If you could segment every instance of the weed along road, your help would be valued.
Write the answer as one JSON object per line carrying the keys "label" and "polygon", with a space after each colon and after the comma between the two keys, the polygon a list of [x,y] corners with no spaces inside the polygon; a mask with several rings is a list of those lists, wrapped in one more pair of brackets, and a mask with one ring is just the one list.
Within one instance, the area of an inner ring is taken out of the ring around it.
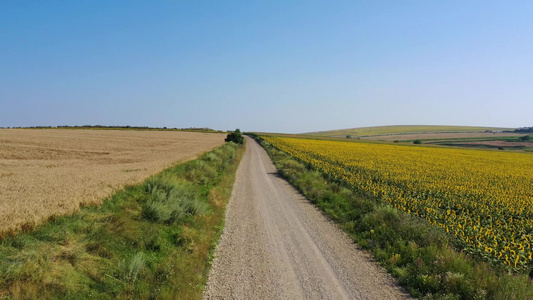
{"label": "weed along road", "polygon": [[247,138],[247,150],[239,168],[232,196],[226,212],[226,225],[219,244],[215,252],[215,257],[203,299],[407,299],[391,278],[372,261],[368,255],[359,250],[348,237],[329,221],[297,191],[285,181],[277,176],[276,169],[267,154],[254,140]]}

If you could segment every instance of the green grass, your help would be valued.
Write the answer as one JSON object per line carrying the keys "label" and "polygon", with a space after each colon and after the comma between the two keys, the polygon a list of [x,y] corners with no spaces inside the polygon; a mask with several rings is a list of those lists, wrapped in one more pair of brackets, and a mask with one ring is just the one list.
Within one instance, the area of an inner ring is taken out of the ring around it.
{"label": "green grass", "polygon": [[360,136],[387,135],[426,133],[441,133],[474,132],[483,132],[486,130],[496,131],[513,130],[512,128],[483,127],[463,126],[450,126],[428,125],[398,125],[394,126],[386,126],[366,127],[347,129],[336,130],[307,133],[307,135],[324,136],[347,136],[345,135]]}
{"label": "green grass", "polygon": [[414,297],[426,299],[533,299],[533,283],[527,274],[511,274],[506,270],[485,263],[462,252],[462,245],[452,236],[422,220],[395,209],[373,196],[356,191],[352,187],[329,180],[321,173],[312,169],[284,153],[263,142],[263,145],[273,160],[280,173],[327,216],[339,224],[359,246],[371,252],[379,263],[396,278],[401,285]]}
{"label": "green grass", "polygon": [[206,282],[213,251],[222,230],[225,205],[229,199],[237,166],[244,150],[233,143],[229,143],[195,160],[166,170],[146,180],[143,184],[127,187],[115,194],[98,207],[84,207],[73,215],[55,217],[35,231],[7,237],[0,241],[0,299],[200,299]]}

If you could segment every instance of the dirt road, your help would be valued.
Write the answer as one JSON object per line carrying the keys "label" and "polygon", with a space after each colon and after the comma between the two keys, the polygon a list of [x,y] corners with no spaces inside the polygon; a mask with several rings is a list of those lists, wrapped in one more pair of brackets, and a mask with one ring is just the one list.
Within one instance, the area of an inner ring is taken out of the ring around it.
{"label": "dirt road", "polygon": [[215,253],[215,258],[203,298],[208,299],[406,299],[390,277],[370,260],[369,256],[358,249],[348,237],[329,221],[299,193],[285,181],[277,176],[275,167],[266,153],[255,141],[248,139],[247,150],[239,168],[233,194],[227,209],[225,229]]}

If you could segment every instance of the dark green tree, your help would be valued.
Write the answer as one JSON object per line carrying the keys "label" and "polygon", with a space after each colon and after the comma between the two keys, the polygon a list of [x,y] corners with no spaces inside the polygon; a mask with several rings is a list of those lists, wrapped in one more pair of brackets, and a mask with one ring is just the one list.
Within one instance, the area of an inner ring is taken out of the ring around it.
{"label": "dark green tree", "polygon": [[233,132],[230,132],[227,136],[225,140],[227,142],[233,142],[237,144],[243,144],[244,142],[244,138],[240,130],[241,129],[237,129]]}
{"label": "dark green tree", "polygon": [[526,135],[519,138],[519,140],[523,142],[529,142],[531,139],[532,138],[528,135]]}

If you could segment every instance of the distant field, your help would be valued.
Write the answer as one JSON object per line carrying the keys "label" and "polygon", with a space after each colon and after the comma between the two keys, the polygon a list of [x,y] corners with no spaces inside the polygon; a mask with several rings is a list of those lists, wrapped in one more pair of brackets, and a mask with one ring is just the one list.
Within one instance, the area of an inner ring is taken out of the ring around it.
{"label": "distant field", "polygon": [[446,141],[440,140],[435,142],[428,142],[425,144],[434,144],[443,146],[447,146],[469,148],[479,148],[492,149],[509,150],[513,150],[523,152],[533,152],[533,142],[515,142],[503,140],[481,141],[468,141],[470,140],[460,141],[456,140],[452,141]]}
{"label": "distant field", "polygon": [[98,203],[104,198],[125,185],[137,183],[175,163],[193,158],[224,143],[225,134],[182,132],[101,130],[7,129],[0,129],[0,232],[20,229],[26,226],[33,226],[54,215],[70,213],[78,209],[79,205]]}
{"label": "distant field", "polygon": [[325,131],[306,133],[306,135],[325,136],[330,136],[337,137],[351,135],[355,137],[360,136],[389,135],[411,134],[432,133],[438,133],[479,132],[483,132],[487,130],[494,131],[515,130],[511,128],[485,127],[457,126],[419,125],[399,125],[397,126],[386,126],[366,127],[347,129]]}
{"label": "distant field", "polygon": [[443,139],[441,140],[450,139],[484,138],[507,137],[519,137],[525,134],[509,133],[498,132],[496,133],[474,132],[466,132],[448,133],[442,132],[440,133],[430,133],[408,134],[386,135],[377,135],[371,136],[361,137],[361,139],[377,140],[392,141],[399,140],[397,141],[414,140],[418,139],[420,140]]}

